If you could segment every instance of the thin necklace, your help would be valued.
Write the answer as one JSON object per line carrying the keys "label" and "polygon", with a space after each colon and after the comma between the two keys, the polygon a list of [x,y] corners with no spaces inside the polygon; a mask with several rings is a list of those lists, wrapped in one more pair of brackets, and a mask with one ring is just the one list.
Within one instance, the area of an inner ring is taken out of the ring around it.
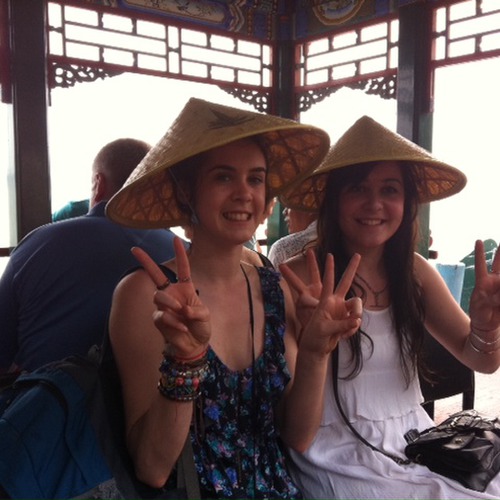
{"label": "thin necklace", "polygon": [[370,284],[363,277],[357,273],[356,272],[356,277],[360,279],[363,282],[374,297],[375,301],[374,307],[382,307],[382,306],[379,302],[379,296],[383,294],[386,290],[388,285],[387,282],[385,285],[382,289],[378,291],[374,290]]}

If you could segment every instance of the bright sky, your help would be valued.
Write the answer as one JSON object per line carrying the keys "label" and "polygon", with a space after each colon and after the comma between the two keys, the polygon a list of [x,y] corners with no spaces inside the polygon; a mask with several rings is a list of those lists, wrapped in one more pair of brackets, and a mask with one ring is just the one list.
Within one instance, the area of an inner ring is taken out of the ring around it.
{"label": "bright sky", "polygon": [[434,134],[433,151],[435,155],[462,170],[468,176],[468,185],[456,196],[431,204],[431,228],[435,247],[442,255],[443,259],[453,263],[472,251],[476,239],[493,239],[498,243],[500,239],[500,209],[499,204],[500,168],[499,143],[500,139],[498,122],[500,114],[500,99],[498,91],[500,87],[500,58],[453,66],[439,70],[436,76],[435,97]]}
{"label": "bright sky", "polygon": [[168,81],[164,79],[133,74],[128,74],[97,81],[91,84],[80,84],[70,89],[57,88],[52,91],[52,105],[49,111],[49,139],[51,155],[53,206],[54,211],[71,199],[81,199],[89,196],[90,186],[90,166],[96,154],[103,145],[119,137],[134,137],[155,144],[167,130],[174,118],[179,114],[189,97],[193,96],[234,106],[251,109],[249,107],[217,87],[176,80]]}
{"label": "bright sky", "polygon": [[[431,205],[431,227],[434,244],[442,262],[456,262],[471,251],[476,238],[500,240],[500,230],[498,222],[497,188],[500,184],[500,161],[497,149],[499,139],[497,122],[500,115],[500,101],[497,94],[500,83],[500,59],[490,59],[483,62],[440,69],[436,76],[433,150],[435,155],[464,171],[470,180],[463,193]],[[51,93],[51,106],[49,110],[49,138],[52,184],[52,207],[55,211],[68,201],[87,198],[90,190],[90,165],[95,155],[104,144],[119,137],[132,136],[154,143],[160,138],[191,95],[238,107],[254,109],[216,87],[181,81],[168,81],[157,78],[128,74],[91,83],[81,83],[70,89],[54,89]],[[333,142],[360,116],[368,114],[388,127],[395,130],[396,118],[396,102],[348,89],[342,89],[304,113],[301,121],[314,124],[328,130]],[[4,168],[7,162],[7,153],[0,150],[0,201],[2,214],[8,210]],[[4,221],[0,228],[0,246],[9,246],[8,225]],[[4,118],[0,123],[0,132],[5,138],[7,132]]]}

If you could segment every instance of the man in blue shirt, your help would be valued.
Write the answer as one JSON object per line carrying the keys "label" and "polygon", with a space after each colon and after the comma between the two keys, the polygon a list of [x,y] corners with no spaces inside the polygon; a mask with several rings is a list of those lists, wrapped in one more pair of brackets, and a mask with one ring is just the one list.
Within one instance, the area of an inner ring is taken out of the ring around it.
{"label": "man in blue shirt", "polygon": [[168,229],[145,230],[131,229],[112,222],[105,215],[105,203],[122,186],[129,175],[150,149],[150,144],[134,139],[124,138],[112,142],[103,147],[97,155],[92,165],[92,187],[88,213],[84,216],[45,225],[34,230],[23,239],[12,253],[0,281],[0,373],[19,369],[32,370],[48,362],[76,354],[85,355],[93,344],[100,344],[105,331],[113,292],[122,275],[137,264],[130,250],[134,246],[141,247],[160,263],[174,256],[173,245],[174,234]]}

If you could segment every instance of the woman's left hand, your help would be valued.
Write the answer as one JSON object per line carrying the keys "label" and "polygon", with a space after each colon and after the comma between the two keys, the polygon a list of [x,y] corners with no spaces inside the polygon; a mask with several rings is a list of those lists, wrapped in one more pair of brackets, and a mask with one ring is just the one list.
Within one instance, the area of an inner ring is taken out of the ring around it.
{"label": "woman's left hand", "polygon": [[309,279],[310,283],[306,284],[285,264],[280,265],[280,270],[291,288],[297,293],[296,308],[297,316],[303,328],[299,340],[299,347],[321,355],[328,354],[334,349],[340,339],[349,337],[359,329],[361,323],[362,307],[361,299],[357,297],[345,299],[350,288],[361,257],[357,253],[352,257],[338,285],[334,287],[334,262],[332,254],[328,254],[325,264],[326,265],[322,281],[314,252],[310,250],[306,254]]}
{"label": "woman's left hand", "polygon": [[482,241],[478,240],[475,245],[475,286],[471,296],[469,310],[472,328],[484,332],[495,332],[500,326],[500,252],[497,251],[493,260],[491,272],[488,272],[484,250],[484,245]]}

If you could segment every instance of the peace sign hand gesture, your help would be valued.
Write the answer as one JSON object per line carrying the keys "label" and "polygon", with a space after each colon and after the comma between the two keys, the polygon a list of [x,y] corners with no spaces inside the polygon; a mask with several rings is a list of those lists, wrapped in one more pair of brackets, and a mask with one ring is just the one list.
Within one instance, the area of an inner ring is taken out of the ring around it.
{"label": "peace sign hand gesture", "polygon": [[178,279],[176,283],[170,282],[164,273],[145,251],[137,247],[132,248],[132,252],[135,257],[144,268],[159,290],[154,294],[154,303],[157,308],[153,316],[154,323],[164,338],[166,343],[173,348],[175,357],[186,358],[195,357],[206,349],[211,335],[210,315],[208,309],[199,298],[191,279],[189,262],[184,245],[181,239],[176,237],[174,241]]}
{"label": "peace sign hand gesture", "polygon": [[345,300],[350,288],[360,260],[359,254],[355,254],[351,259],[337,287],[334,286],[334,262],[332,254],[328,254],[322,281],[314,253],[311,248],[306,254],[308,274],[310,283],[306,284],[285,264],[280,265],[280,270],[291,288],[297,293],[296,308],[296,313],[302,328],[299,340],[299,347],[322,355],[329,354],[336,346],[339,340],[353,335],[359,328],[361,323],[362,307],[361,299],[356,297]]}
{"label": "peace sign hand gesture", "polygon": [[477,240],[475,246],[475,286],[471,295],[469,311],[471,319],[471,323],[472,329],[486,333],[489,332],[495,332],[500,326],[500,252],[497,251],[493,260],[491,273],[488,273],[484,252],[484,244],[481,240]]}

